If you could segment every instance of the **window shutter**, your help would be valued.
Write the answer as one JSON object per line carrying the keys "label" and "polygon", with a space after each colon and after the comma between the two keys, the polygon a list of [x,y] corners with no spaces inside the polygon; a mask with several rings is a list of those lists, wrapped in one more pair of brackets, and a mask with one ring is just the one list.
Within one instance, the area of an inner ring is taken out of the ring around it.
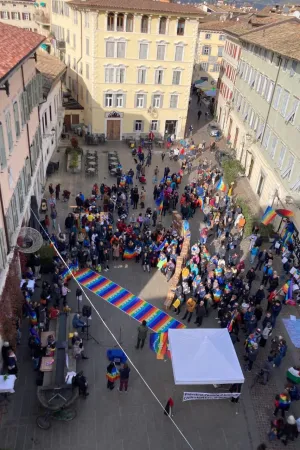
{"label": "window shutter", "polygon": [[141,132],[145,131],[144,130],[144,121],[141,121]]}
{"label": "window shutter", "polygon": [[154,102],[154,95],[152,95],[151,99],[151,103],[152,107],[155,107]]}
{"label": "window shutter", "polygon": [[134,119],[133,124],[133,132],[136,132],[136,122]]}
{"label": "window shutter", "polygon": [[157,120],[157,130],[155,131],[159,132],[160,130],[160,122],[161,121]]}
{"label": "window shutter", "polygon": [[20,135],[20,124],[19,113],[18,104],[16,100],[13,105],[13,111],[14,115],[15,127],[16,138],[18,138]]}
{"label": "window shutter", "polygon": [[137,108],[137,94],[135,94],[134,99],[134,107]]}
{"label": "window shutter", "polygon": [[7,255],[7,250],[5,234],[3,229],[0,229],[0,268],[3,269],[6,267]]}
{"label": "window shutter", "polygon": [[147,94],[144,94],[144,108],[147,108]]}
{"label": "window shutter", "polygon": [[29,115],[28,102],[28,98],[27,91],[25,91],[24,90],[23,95],[24,110],[25,124],[29,119]]}
{"label": "window shutter", "polygon": [[22,92],[20,96],[20,103],[21,119],[21,123],[22,127],[25,125],[26,121],[25,117],[24,102],[24,93]]}
{"label": "window shutter", "polygon": [[11,129],[11,118],[9,110],[6,114],[5,118],[6,120],[6,126],[7,134],[9,149],[9,153],[11,153],[13,148],[12,130]]}
{"label": "window shutter", "polygon": [[38,74],[37,77],[38,89],[38,93],[39,103],[42,103],[43,101],[43,76],[42,74]]}
{"label": "window shutter", "polygon": [[126,105],[126,94],[123,94],[123,106],[125,109]]}
{"label": "window shutter", "polygon": [[160,97],[160,108],[163,108],[164,97],[163,93]]}
{"label": "window shutter", "polygon": [[3,126],[1,122],[0,124],[0,169],[2,170],[6,168],[7,167],[7,163],[5,145],[4,137]]}

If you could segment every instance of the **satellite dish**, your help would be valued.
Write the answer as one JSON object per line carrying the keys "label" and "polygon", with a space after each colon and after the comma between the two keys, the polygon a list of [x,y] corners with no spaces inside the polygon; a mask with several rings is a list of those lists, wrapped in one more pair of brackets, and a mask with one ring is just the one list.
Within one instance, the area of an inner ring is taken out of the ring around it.
{"label": "satellite dish", "polygon": [[20,231],[19,235],[17,239],[16,248],[22,253],[33,253],[37,251],[42,247],[43,243],[43,238],[40,232],[33,228],[29,227],[22,227]]}

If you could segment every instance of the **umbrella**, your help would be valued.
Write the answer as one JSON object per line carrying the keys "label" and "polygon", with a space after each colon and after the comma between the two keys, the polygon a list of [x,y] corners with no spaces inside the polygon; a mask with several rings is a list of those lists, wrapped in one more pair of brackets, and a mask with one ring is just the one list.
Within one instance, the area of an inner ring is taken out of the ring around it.
{"label": "umbrella", "polygon": [[292,217],[294,216],[294,212],[286,209],[278,209],[274,212],[276,212],[276,214],[282,217],[286,217],[287,218]]}
{"label": "umbrella", "polygon": [[205,96],[211,97],[215,97],[216,95],[216,90],[214,89],[210,89],[212,90],[205,91]]}

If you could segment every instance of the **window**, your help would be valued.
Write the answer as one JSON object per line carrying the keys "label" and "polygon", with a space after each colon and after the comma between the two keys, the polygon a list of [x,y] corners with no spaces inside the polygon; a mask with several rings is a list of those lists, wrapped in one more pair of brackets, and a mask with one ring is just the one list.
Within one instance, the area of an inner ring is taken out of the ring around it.
{"label": "window", "polygon": [[74,10],[73,13],[74,14],[73,17],[73,22],[76,26],[78,23],[78,14],[77,10]]}
{"label": "window", "polygon": [[85,12],[85,28],[89,28],[89,13],[87,12]]}
{"label": "window", "polygon": [[282,145],[279,156],[278,163],[278,168],[281,169],[283,164],[283,161],[285,157],[286,151],[286,146],[282,144]]}
{"label": "window", "polygon": [[110,31],[114,31],[114,20],[115,16],[114,13],[109,13],[107,17],[107,30]]}
{"label": "window", "polygon": [[278,85],[277,84],[275,91],[273,99],[273,105],[274,109],[276,109],[277,111],[279,104],[280,98],[282,90],[282,88]]}
{"label": "window", "polygon": [[133,21],[134,19],[132,14],[128,14],[127,16],[126,25],[126,32],[133,32]]}
{"label": "window", "polygon": [[259,124],[257,129],[256,138],[258,140],[260,140],[263,134],[264,129],[265,125],[265,123],[263,121],[259,120]]}
{"label": "window", "polygon": [[294,164],[295,160],[294,156],[290,154],[286,168],[282,171],[281,176],[284,180],[286,177],[289,181],[290,180]]}
{"label": "window", "polygon": [[149,20],[148,16],[144,15],[143,14],[141,21],[141,33],[148,33]]}
{"label": "window", "polygon": [[70,43],[70,30],[66,30],[66,42],[69,43]]}
{"label": "window", "polygon": [[83,75],[82,74],[83,72],[83,64],[84,63],[80,62],[79,70],[79,74]]}
{"label": "window", "polygon": [[86,64],[86,78],[89,79],[89,64]]}
{"label": "window", "polygon": [[116,71],[116,83],[120,84],[124,83],[125,77],[125,69],[123,68],[117,68]]}
{"label": "window", "polygon": [[183,36],[184,35],[185,23],[185,19],[182,19],[182,18],[178,20],[177,27],[177,35]]}
{"label": "window", "polygon": [[257,187],[257,191],[256,191],[259,196],[261,196],[263,190],[265,179],[265,177],[263,173],[261,173],[259,179]]}
{"label": "window", "polygon": [[1,122],[0,123],[0,168],[1,170],[5,168],[6,168],[7,164],[6,153],[5,146],[4,135],[3,126]]}
{"label": "window", "polygon": [[5,19],[3,20],[9,19],[9,13],[6,11],[1,11],[0,14],[1,19]]}
{"label": "window", "polygon": [[171,94],[170,97],[170,108],[175,109],[173,108],[177,108],[178,102],[178,95],[176,94]]}
{"label": "window", "polygon": [[262,96],[265,97],[266,93],[268,90],[268,78],[266,77],[265,76],[263,85],[262,90]]}
{"label": "window", "polygon": [[9,110],[5,115],[6,127],[7,137],[8,141],[9,153],[11,153],[13,148],[13,140],[11,126],[11,116]]}
{"label": "window", "polygon": [[[11,18],[14,20],[19,20],[20,18],[20,16],[18,12],[12,12],[11,14]],[[26,20],[25,18],[24,20]]]}
{"label": "window", "polygon": [[117,58],[124,58],[125,56],[125,42],[117,42]]}
{"label": "window", "polygon": [[22,17],[24,21],[30,21],[30,14],[28,13],[22,13]]}
{"label": "window", "polygon": [[124,95],[122,94],[116,94],[116,107],[123,107],[124,105]]}
{"label": "window", "polygon": [[166,17],[161,17],[159,23],[159,34],[166,34],[166,27],[167,21]]}
{"label": "window", "polygon": [[282,68],[283,71],[286,71],[287,69],[288,63],[288,59],[286,58],[284,58]]}
{"label": "window", "polygon": [[294,76],[297,69],[297,61],[293,60],[292,63],[290,71],[290,76],[292,77]]}
{"label": "window", "polygon": [[205,35],[205,39],[210,40],[211,38],[211,34],[210,33],[206,33]]}
{"label": "window", "polygon": [[276,147],[278,142],[278,139],[276,135],[273,135],[271,139],[270,150],[270,155],[272,159],[274,159],[276,151]]}
{"label": "window", "polygon": [[73,34],[73,48],[76,49],[76,36],[77,35]]}
{"label": "window", "polygon": [[216,64],[212,65],[212,72],[219,72],[220,70],[220,64]]}
{"label": "window", "polygon": [[284,90],[282,93],[281,97],[280,108],[280,114],[284,117],[285,117],[290,95],[288,91]]}
{"label": "window", "polygon": [[262,145],[266,150],[268,147],[270,136],[271,131],[269,126],[266,126],[265,132],[263,138]]}
{"label": "window", "polygon": [[146,105],[145,98],[145,94],[137,94],[136,97],[136,107],[139,108],[144,108]]}
{"label": "window", "polygon": [[86,38],[86,55],[89,56],[89,40],[90,39]]}
{"label": "window", "polygon": [[20,135],[20,121],[19,114],[18,101],[14,102],[13,107],[14,118],[15,126],[16,137],[17,139]]}
{"label": "window", "polygon": [[145,84],[146,82],[146,69],[144,68],[139,68],[138,71],[138,84]]}
{"label": "window", "polygon": [[161,106],[161,95],[159,94],[155,94],[153,95],[152,106],[155,108],[160,108]]}
{"label": "window", "polygon": [[87,88],[86,90],[86,102],[88,105],[89,101],[89,92]]}
{"label": "window", "polygon": [[163,71],[162,69],[158,69],[156,70],[155,71],[155,84],[162,84],[163,80]]}
{"label": "window", "polygon": [[180,84],[181,72],[180,70],[174,70],[173,73],[172,84],[174,85],[178,85]]}
{"label": "window", "polygon": [[270,103],[272,98],[274,87],[274,82],[270,81],[270,82],[266,96],[266,99],[268,103]]}
{"label": "window", "polygon": [[157,45],[157,60],[164,60],[165,58],[165,51],[166,47],[165,44],[161,44]]}
{"label": "window", "polygon": [[147,59],[148,51],[148,43],[140,43],[139,54],[139,59]]}
{"label": "window", "polygon": [[143,121],[141,120],[137,120],[135,121],[134,122],[134,131],[139,132],[143,131]]}
{"label": "window", "polygon": [[181,45],[177,45],[175,48],[175,61],[182,61],[183,59],[183,46]]}
{"label": "window", "polygon": [[211,51],[211,47],[209,46],[203,46],[202,50],[202,54],[205,55],[210,55]]}
{"label": "window", "polygon": [[295,119],[299,105],[299,103],[300,103],[298,98],[294,97],[291,109],[290,110],[286,116],[286,123],[291,123],[293,126],[295,122]]}
{"label": "window", "polygon": [[225,41],[226,40],[226,36],[221,34],[219,36],[219,40],[221,41]]}
{"label": "window", "polygon": [[124,31],[124,14],[120,13],[117,16],[117,31]]}
{"label": "window", "polygon": [[105,94],[105,107],[113,107],[113,94]]}
{"label": "window", "polygon": [[150,130],[153,131],[159,131],[159,121],[157,120],[153,120],[151,121]]}
{"label": "window", "polygon": [[208,65],[209,66],[207,62],[204,62],[200,63],[200,70],[202,71],[206,71],[207,73],[208,69]]}
{"label": "window", "polygon": [[115,42],[107,41],[106,44],[106,57],[113,58],[114,56]]}
{"label": "window", "polygon": [[223,47],[218,47],[218,57],[222,57],[223,55]]}

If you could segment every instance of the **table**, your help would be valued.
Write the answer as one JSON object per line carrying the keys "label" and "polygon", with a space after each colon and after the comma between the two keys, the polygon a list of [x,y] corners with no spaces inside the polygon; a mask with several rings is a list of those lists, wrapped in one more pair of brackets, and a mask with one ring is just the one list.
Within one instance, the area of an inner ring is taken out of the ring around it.
{"label": "table", "polygon": [[91,160],[95,160],[96,159],[96,155],[92,156],[93,155],[89,155],[88,154],[87,159]]}
{"label": "table", "polygon": [[48,342],[47,340],[49,335],[50,336],[53,335],[55,340],[55,332],[51,331],[46,331],[48,332],[41,332],[41,345],[42,347],[46,347]]}
{"label": "table", "polygon": [[5,381],[4,378],[5,375],[0,375],[0,394],[14,393],[14,386],[16,379],[16,375],[7,375],[7,379]]}
{"label": "table", "polygon": [[[54,359],[53,357],[42,357],[40,369],[41,372],[52,372],[53,369]],[[48,364],[51,362],[52,362],[52,364]]]}
{"label": "table", "polygon": [[89,165],[93,166],[97,164],[96,163],[95,161],[89,161],[88,164]]}

